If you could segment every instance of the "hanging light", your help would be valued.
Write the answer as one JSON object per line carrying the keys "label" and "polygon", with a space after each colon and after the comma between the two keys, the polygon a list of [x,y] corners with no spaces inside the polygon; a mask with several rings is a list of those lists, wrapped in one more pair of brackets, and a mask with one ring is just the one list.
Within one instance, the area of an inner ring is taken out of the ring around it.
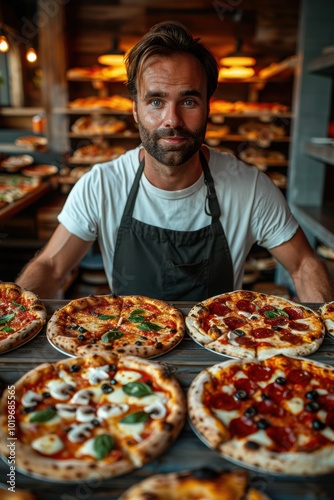
{"label": "hanging light", "polygon": [[231,66],[245,67],[253,66],[256,64],[256,60],[254,57],[250,56],[242,50],[242,45],[243,43],[241,39],[237,39],[236,46],[236,50],[228,55],[221,58],[219,62],[223,66],[233,67]]}
{"label": "hanging light", "polygon": [[26,54],[26,58],[27,62],[31,63],[32,64],[36,62],[38,57],[37,58],[37,54],[34,48],[30,47],[27,51]]}
{"label": "hanging light", "polygon": [[8,40],[2,28],[0,28],[0,52],[4,53],[8,52],[9,48],[10,48]]}
{"label": "hanging light", "polygon": [[112,40],[112,45],[110,49],[106,52],[102,54],[98,57],[98,62],[101,64],[109,66],[120,65],[124,63],[124,58],[125,52],[119,48],[118,44],[118,40],[117,37],[113,37]]}
{"label": "hanging light", "polygon": [[219,75],[218,79],[220,80],[225,79],[245,79],[250,78],[255,74],[255,70],[254,69],[250,67],[240,66],[234,66],[230,67],[222,67],[219,71]]}

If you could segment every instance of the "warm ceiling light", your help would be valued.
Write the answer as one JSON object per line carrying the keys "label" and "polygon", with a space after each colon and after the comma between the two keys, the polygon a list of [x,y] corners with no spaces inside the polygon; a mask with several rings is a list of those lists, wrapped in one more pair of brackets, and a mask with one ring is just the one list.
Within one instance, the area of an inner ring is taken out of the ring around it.
{"label": "warm ceiling light", "polygon": [[115,37],[113,37],[112,42],[112,46],[109,50],[98,57],[98,62],[101,64],[109,66],[120,65],[124,63],[124,58],[125,52],[118,47],[118,39]]}
{"label": "warm ceiling light", "polygon": [[5,53],[9,50],[9,43],[5,35],[1,35],[0,38],[0,52]]}
{"label": "warm ceiling light", "polygon": [[26,59],[29,63],[33,63],[37,61],[37,56],[36,52],[33,48],[29,48],[26,53]]}
{"label": "warm ceiling light", "polygon": [[238,38],[236,46],[236,51],[226,56],[221,58],[219,62],[222,66],[226,66],[230,67],[235,66],[254,66],[256,63],[256,59],[253,57],[248,55],[241,50],[242,45],[242,41]]}
{"label": "warm ceiling light", "polygon": [[232,67],[224,67],[219,70],[219,80],[226,79],[244,79],[249,78],[253,76],[255,72],[253,68],[240,66],[234,66]]}

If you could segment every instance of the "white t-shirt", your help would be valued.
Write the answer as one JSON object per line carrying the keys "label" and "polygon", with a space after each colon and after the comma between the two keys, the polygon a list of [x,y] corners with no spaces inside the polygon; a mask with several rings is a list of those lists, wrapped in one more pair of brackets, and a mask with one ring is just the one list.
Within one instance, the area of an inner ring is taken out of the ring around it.
{"label": "white t-shirt", "polygon": [[[256,243],[268,249],[275,247],[291,239],[298,227],[281,192],[266,175],[255,167],[245,165],[232,155],[218,152],[210,147],[209,166],[214,182],[221,213],[220,219],[228,242],[234,269],[234,289],[241,289],[245,261],[252,246]],[[109,285],[112,289],[112,272],[115,244],[119,226],[127,198],[133,183],[139,164],[140,146],[109,162],[96,165],[77,182],[69,194],[65,204],[58,218],[67,230],[86,241],[98,240]],[[207,191],[203,175],[192,185],[186,189],[175,191],[165,191],[152,186],[143,174],[141,178],[133,215],[135,219],[154,226],[181,231],[197,230],[210,224],[211,218],[204,211]]]}

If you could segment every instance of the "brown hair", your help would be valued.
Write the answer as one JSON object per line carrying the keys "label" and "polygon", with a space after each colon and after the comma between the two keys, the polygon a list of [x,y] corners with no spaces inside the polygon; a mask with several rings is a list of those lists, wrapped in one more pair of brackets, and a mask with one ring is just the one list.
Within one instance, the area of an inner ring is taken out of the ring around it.
{"label": "brown hair", "polygon": [[147,59],[153,55],[170,55],[176,52],[183,53],[189,53],[195,56],[202,65],[207,77],[207,95],[208,103],[216,89],[218,78],[218,64],[211,51],[200,42],[200,38],[194,38],[189,30],[183,24],[173,21],[169,21],[156,24],[151,28],[135,46],[130,49],[125,58],[125,62],[127,71],[127,87],[132,97],[136,100],[137,92],[137,81],[140,80],[144,65]]}

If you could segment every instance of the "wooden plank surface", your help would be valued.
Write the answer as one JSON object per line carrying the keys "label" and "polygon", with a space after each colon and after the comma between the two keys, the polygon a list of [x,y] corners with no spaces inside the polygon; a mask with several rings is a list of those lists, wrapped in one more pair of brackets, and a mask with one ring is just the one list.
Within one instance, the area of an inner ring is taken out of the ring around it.
{"label": "wooden plank surface", "polygon": [[[116,500],[129,486],[150,475],[156,473],[198,468],[203,466],[218,469],[234,469],[239,467],[207,447],[195,434],[188,421],[174,445],[159,458],[142,468],[117,478],[107,479],[98,476],[95,480],[83,480],[68,484],[47,481],[29,477],[16,470],[16,489],[24,489],[34,492],[38,500]],[[315,478],[291,478],[250,471],[254,484],[274,500],[329,500],[333,498],[334,484],[334,474]],[[5,386],[12,384],[26,372],[43,362],[53,362],[66,357],[47,342],[44,328],[34,339],[23,346],[0,357],[0,377]],[[167,363],[171,367],[185,392],[196,374],[207,366],[226,360],[226,357],[210,352],[197,344],[186,334],[181,343],[170,352],[155,359],[155,361]],[[310,356],[311,359],[334,365],[334,341],[327,336],[319,350]],[[65,304],[65,301],[45,301],[49,318],[57,308]],[[0,461],[0,478],[5,484],[9,465],[4,461]],[[185,315],[192,304],[174,303]],[[318,310],[319,304],[306,304],[314,309]]]}

